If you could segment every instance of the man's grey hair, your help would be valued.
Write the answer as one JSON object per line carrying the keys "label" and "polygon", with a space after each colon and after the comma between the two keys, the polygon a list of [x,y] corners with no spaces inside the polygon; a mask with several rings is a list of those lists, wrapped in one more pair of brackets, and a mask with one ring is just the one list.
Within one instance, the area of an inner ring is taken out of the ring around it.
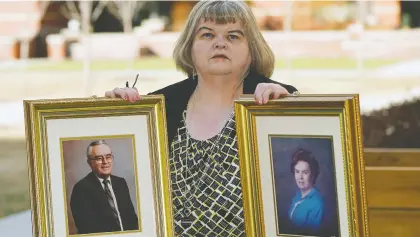
{"label": "man's grey hair", "polygon": [[109,146],[105,141],[106,140],[96,140],[92,142],[91,142],[87,148],[87,153],[86,153],[88,158],[92,158],[92,150],[94,146],[101,145],[103,144]]}

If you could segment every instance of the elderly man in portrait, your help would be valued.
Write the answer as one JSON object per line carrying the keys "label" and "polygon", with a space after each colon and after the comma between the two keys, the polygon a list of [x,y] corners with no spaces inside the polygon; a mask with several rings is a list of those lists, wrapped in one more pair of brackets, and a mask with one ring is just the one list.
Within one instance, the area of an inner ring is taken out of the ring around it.
{"label": "elderly man in portrait", "polygon": [[92,171],[86,176],[75,184],[71,196],[71,200],[70,204],[73,218],[79,234],[122,231],[129,230],[138,230],[138,221],[125,179],[111,174],[112,172],[114,157],[110,146],[102,140],[91,142],[87,149],[87,162]]}

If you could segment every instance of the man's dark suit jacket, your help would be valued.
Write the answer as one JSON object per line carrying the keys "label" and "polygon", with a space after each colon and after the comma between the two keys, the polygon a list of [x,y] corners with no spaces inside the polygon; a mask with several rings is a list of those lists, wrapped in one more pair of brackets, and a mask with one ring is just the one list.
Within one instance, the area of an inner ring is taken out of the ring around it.
{"label": "man's dark suit jacket", "polygon": [[[73,218],[79,234],[105,232],[120,231],[119,223],[115,222],[112,216],[112,212],[110,207],[104,190],[99,180],[92,171],[74,186],[71,196],[71,202],[70,202]],[[112,188],[116,197],[117,203],[121,218],[124,230],[138,230],[138,219],[136,214],[129,194],[129,190],[125,179],[112,175],[111,178]]]}
{"label": "man's dark suit jacket", "polygon": [[[175,136],[177,129],[182,126],[182,113],[187,107],[188,102],[191,96],[197,85],[197,79],[193,79],[190,77],[183,80],[148,94],[152,95],[163,94],[165,98],[166,113],[167,129],[168,141],[170,145]],[[290,94],[298,90],[295,87],[272,80],[266,77],[251,70],[248,75],[244,80],[243,85],[243,94],[254,94],[256,88],[259,83],[274,83],[283,86]]]}

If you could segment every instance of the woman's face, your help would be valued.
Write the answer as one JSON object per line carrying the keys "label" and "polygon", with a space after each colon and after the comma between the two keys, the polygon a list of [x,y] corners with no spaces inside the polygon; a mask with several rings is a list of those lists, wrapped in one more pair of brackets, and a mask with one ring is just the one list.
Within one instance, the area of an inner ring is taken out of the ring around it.
{"label": "woman's face", "polygon": [[312,188],[312,180],[310,167],[308,163],[304,161],[298,161],[294,169],[295,179],[298,187],[302,190],[307,190],[311,188]]}
{"label": "woman's face", "polygon": [[225,75],[242,76],[248,69],[251,62],[251,56],[247,39],[245,36],[243,28],[239,22],[223,24],[217,24],[213,22],[201,20],[195,32],[194,41],[192,47],[192,58],[196,68],[196,71],[203,74],[218,75]]}

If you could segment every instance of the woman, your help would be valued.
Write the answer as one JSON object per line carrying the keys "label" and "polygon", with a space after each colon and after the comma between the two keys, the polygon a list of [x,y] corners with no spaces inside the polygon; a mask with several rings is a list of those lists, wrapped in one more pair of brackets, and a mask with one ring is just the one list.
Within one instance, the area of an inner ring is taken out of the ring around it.
{"label": "woman", "polygon": [[[259,31],[254,16],[246,4],[238,1],[200,1],[193,8],[173,52],[176,67],[190,76],[186,79],[149,94],[163,94],[165,98],[167,119],[167,131],[170,147],[170,168],[172,186],[175,227],[176,233],[183,236],[245,236],[240,175],[234,112],[234,100],[241,94],[254,94],[257,102],[264,105],[270,98],[277,98],[297,91],[294,87],[276,82],[269,79],[274,69],[274,55]],[[130,101],[137,101],[140,97],[137,90],[126,87],[105,92],[107,97],[120,97]]]}
{"label": "woman", "polygon": [[320,230],[321,223],[323,218],[324,210],[324,201],[320,193],[315,186],[316,180],[319,174],[319,166],[317,161],[308,150],[298,149],[292,156],[291,170],[294,175],[297,186],[299,190],[293,199],[288,213],[291,222],[296,235],[297,234],[316,235]]}

